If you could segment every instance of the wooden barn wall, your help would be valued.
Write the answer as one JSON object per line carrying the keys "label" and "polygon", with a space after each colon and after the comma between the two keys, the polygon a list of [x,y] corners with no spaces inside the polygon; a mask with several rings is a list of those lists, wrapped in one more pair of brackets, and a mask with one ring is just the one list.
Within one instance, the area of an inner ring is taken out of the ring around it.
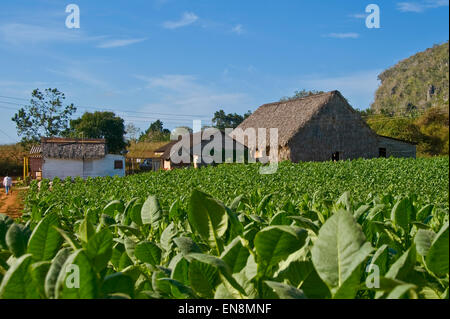
{"label": "wooden barn wall", "polygon": [[380,136],[379,139],[379,148],[386,148],[386,157],[399,157],[416,158],[416,145]]}

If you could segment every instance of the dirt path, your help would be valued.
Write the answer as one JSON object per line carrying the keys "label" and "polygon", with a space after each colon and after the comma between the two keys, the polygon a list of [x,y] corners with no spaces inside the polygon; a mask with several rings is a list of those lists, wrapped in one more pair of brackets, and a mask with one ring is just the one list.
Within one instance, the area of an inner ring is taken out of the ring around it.
{"label": "dirt path", "polygon": [[4,188],[0,189],[0,213],[6,214],[10,216],[11,218],[15,218],[20,217],[22,210],[22,202],[19,196],[19,190],[15,187],[13,187],[13,192],[11,193],[7,196]]}

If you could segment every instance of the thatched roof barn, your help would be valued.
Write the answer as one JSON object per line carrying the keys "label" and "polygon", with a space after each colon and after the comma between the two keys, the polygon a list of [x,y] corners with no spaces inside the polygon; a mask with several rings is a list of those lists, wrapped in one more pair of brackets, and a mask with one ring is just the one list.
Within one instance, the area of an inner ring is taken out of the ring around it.
{"label": "thatched roof barn", "polygon": [[[234,157],[226,160],[235,161],[240,155],[243,161],[247,150],[247,148],[221,131],[214,128],[207,128],[199,132],[187,134],[179,137],[178,140],[173,140],[161,147],[155,150],[155,154],[159,154],[164,161],[164,169],[170,169],[176,167],[197,166],[197,157],[199,160],[198,166],[203,166],[213,161],[213,154],[207,154],[205,147],[215,141],[220,141],[219,151],[222,151],[222,157],[219,163],[225,162],[227,153],[228,152]],[[183,151],[190,156],[187,161],[175,162],[173,160],[175,154],[181,155]],[[183,145],[181,141],[184,139],[188,141],[188,145]],[[217,164],[219,162],[213,162]]]}
{"label": "thatched roof barn", "polygon": [[61,138],[41,138],[41,144],[33,147],[30,151],[31,174],[33,178],[45,178],[52,179],[56,177],[63,179],[67,177],[74,177],[78,176],[84,178],[102,176],[111,176],[116,175],[123,176],[125,173],[124,156],[120,155],[107,154],[108,152],[105,139],[83,139]]}
{"label": "thatched roof barn", "polygon": [[107,148],[105,139],[78,139],[56,138],[42,138],[41,143],[42,155],[47,158],[64,159],[99,159],[105,157],[107,153]]}
{"label": "thatched roof barn", "polygon": [[[289,160],[294,162],[305,161],[319,161],[361,158],[371,158],[380,156],[380,138],[363,120],[342,95],[338,90],[292,100],[276,102],[260,106],[254,113],[241,123],[233,133],[251,128],[256,129],[256,136],[259,127],[267,130],[266,137],[266,150],[259,150],[257,146],[249,145],[247,141],[243,142],[257,157],[261,156],[262,151],[268,152],[270,141],[269,128],[276,128],[278,132],[278,161]],[[398,152],[391,150],[390,154],[402,154],[408,156],[415,157],[415,145],[403,141],[398,143],[391,143],[389,147],[402,149]]]}

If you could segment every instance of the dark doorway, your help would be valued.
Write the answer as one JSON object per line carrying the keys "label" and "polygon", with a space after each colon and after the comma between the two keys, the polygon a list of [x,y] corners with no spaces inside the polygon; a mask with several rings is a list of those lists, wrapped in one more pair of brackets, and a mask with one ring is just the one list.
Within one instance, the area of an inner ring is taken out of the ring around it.
{"label": "dark doorway", "polygon": [[387,153],[386,148],[379,148],[379,157],[385,158],[387,157]]}
{"label": "dark doorway", "polygon": [[332,155],[332,161],[339,161],[339,152],[334,152]]}

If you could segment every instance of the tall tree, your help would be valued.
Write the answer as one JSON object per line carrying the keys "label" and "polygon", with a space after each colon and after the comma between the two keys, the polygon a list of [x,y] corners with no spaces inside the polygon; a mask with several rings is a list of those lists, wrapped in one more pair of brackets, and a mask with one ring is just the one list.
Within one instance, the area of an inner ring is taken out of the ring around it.
{"label": "tall tree", "polygon": [[150,142],[166,141],[170,140],[170,130],[164,128],[163,122],[158,119],[154,122],[150,124],[149,128],[144,132],[143,132],[139,138],[139,141],[152,141]]}
{"label": "tall tree", "polygon": [[41,137],[49,137],[60,136],[69,126],[69,120],[72,114],[76,112],[76,107],[72,104],[62,106],[65,99],[65,95],[57,89],[48,88],[42,92],[38,89],[33,90],[31,95],[30,104],[23,107],[16,113],[12,119],[16,124],[17,131],[18,135],[22,137],[22,144],[25,145],[39,141]]}
{"label": "tall tree", "polygon": [[85,112],[80,118],[70,121],[71,128],[67,135],[72,136],[88,138],[102,138],[106,139],[108,151],[112,153],[118,153],[126,148],[126,143],[124,139],[125,131],[124,120],[116,115],[112,112],[101,112],[97,111],[93,113]]}
{"label": "tall tree", "polygon": [[137,136],[139,135],[140,129],[137,127],[132,123],[128,123],[125,128],[126,134],[126,138],[128,142],[137,142]]}
{"label": "tall tree", "polygon": [[214,117],[212,118],[213,126],[214,127],[220,130],[224,130],[226,128],[235,128],[244,121],[247,117],[251,115],[251,111],[249,111],[243,115],[243,116],[236,113],[232,113],[226,114],[222,109],[214,113]]}

